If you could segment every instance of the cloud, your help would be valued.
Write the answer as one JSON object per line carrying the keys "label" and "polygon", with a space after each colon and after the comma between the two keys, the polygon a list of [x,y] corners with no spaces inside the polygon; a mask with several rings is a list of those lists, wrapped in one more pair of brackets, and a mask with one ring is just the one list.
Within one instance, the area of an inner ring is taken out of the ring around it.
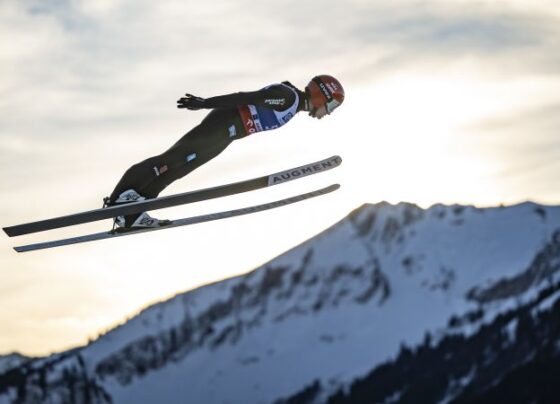
{"label": "cloud", "polygon": [[[401,1],[395,2],[325,0],[319,8],[316,3],[287,0],[281,4],[240,0],[234,3],[222,0],[204,4],[194,0],[170,0],[163,2],[143,0],[78,0],[24,1],[6,0],[0,6],[0,36],[9,40],[2,42],[0,86],[3,96],[0,100],[0,136],[10,136],[10,141],[0,142],[0,154],[18,155],[18,144],[36,145],[42,153],[45,147],[78,146],[86,138],[111,139],[116,145],[153,136],[156,127],[194,124],[199,116],[180,114],[175,108],[175,100],[187,91],[204,96],[257,88],[270,82],[288,79],[301,86],[315,72],[339,74],[350,90],[402,70],[442,71],[463,60],[470,60],[477,68],[503,79],[520,75],[554,75],[560,73],[560,55],[557,51],[560,38],[559,17],[539,10],[514,8],[503,2],[489,5],[478,2]],[[48,145],[43,144],[44,134],[48,134]]]}
{"label": "cloud", "polygon": [[532,107],[510,112],[483,121],[470,127],[469,131],[476,135],[477,153],[492,155],[492,160],[496,162],[497,172],[488,174],[494,176],[509,187],[511,194],[517,194],[519,199],[546,197],[550,200],[559,197],[557,192],[558,186],[557,173],[559,168],[560,142],[558,135],[560,128],[560,100],[557,99]]}
{"label": "cloud", "polygon": [[559,18],[539,13],[523,13],[505,8],[485,8],[481,10],[478,4],[445,5],[424,3],[401,8],[393,3],[390,7],[372,7],[364,11],[349,30],[349,38],[353,38],[353,46],[375,54],[375,49],[380,49],[379,58],[374,58],[367,68],[381,70],[405,68],[431,67],[436,68],[467,59],[501,74],[525,74],[529,72],[560,72],[560,58],[555,50],[560,39]]}
{"label": "cloud", "polygon": [[165,70],[170,75],[218,79],[222,88],[226,80],[218,78],[232,70],[237,78],[244,71],[257,76],[277,75],[290,70],[301,72],[301,64],[308,63],[312,66],[335,64],[352,72],[353,58],[367,53],[370,59],[394,60],[401,64],[453,60],[465,55],[494,59],[514,51],[525,52],[552,46],[559,38],[558,19],[538,12],[524,13],[503,6],[481,7],[479,3],[454,3],[399,1],[393,3],[325,0],[320,8],[314,3],[291,0],[271,9],[271,2],[238,1],[233,4],[221,0],[205,6],[193,1],[152,2],[143,0],[133,1],[94,2],[83,0],[70,2],[46,2],[40,7],[22,9],[13,2],[7,2],[14,8],[19,8],[21,29],[14,32],[12,25],[8,37],[23,36],[37,28],[57,32],[59,47],[65,49],[64,58],[55,58],[61,67],[90,83],[100,81],[124,88],[146,79],[146,73],[153,72],[151,78]]}

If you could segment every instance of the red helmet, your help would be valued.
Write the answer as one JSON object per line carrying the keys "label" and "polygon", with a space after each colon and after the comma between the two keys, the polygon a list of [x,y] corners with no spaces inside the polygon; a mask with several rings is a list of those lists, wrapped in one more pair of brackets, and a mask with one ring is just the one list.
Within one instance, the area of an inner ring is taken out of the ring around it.
{"label": "red helmet", "polygon": [[329,75],[320,75],[314,77],[309,83],[306,88],[309,94],[309,97],[313,108],[319,108],[322,106],[326,106],[327,112],[330,113],[342,103],[345,95],[343,87],[337,79]]}

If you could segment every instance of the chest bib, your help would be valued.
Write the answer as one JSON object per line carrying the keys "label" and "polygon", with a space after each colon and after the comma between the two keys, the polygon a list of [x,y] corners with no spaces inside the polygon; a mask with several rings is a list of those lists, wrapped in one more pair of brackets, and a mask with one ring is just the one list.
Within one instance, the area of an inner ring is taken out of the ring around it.
{"label": "chest bib", "polygon": [[[295,95],[295,101],[290,107],[283,111],[277,111],[273,109],[262,106],[248,105],[243,105],[238,108],[240,115],[242,121],[247,134],[248,135],[258,132],[276,129],[285,124],[297,113],[297,108],[299,104],[299,97],[296,91],[292,88],[284,84],[279,84],[291,90]],[[263,89],[269,88],[273,86],[268,86]]]}

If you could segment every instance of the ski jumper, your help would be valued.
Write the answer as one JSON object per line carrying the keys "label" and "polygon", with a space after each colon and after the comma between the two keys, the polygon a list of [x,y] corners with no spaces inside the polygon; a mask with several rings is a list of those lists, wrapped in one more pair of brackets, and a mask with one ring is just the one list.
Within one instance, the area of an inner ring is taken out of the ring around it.
{"label": "ski jumper", "polygon": [[110,203],[114,202],[122,192],[132,188],[141,195],[148,198],[154,198],[170,184],[211,160],[227,148],[233,141],[257,132],[275,129],[285,124],[298,112],[304,108],[305,94],[287,81],[280,84],[274,84],[254,92],[242,92],[205,99],[205,107],[213,109],[202,122],[187,133],[165,152],[147,159],[130,167],[125,173],[110,196]]}

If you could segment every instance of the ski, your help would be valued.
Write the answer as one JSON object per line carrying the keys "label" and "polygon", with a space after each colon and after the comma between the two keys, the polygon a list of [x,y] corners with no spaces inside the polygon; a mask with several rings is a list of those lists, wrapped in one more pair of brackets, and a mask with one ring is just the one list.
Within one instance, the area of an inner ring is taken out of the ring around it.
{"label": "ski", "polygon": [[112,218],[122,215],[129,215],[146,211],[159,209],[237,194],[281,184],[286,182],[329,170],[339,166],[342,161],[341,156],[332,156],[332,157],[313,163],[276,173],[234,183],[183,193],[151,199],[124,205],[119,205],[43,220],[3,228],[6,234],[11,237],[85,223]]}
{"label": "ski", "polygon": [[180,219],[172,220],[170,224],[161,227],[121,231],[112,231],[96,233],[70,238],[15,247],[13,248],[18,252],[25,252],[45,249],[99,240],[131,235],[141,234],[154,231],[168,229],[188,225],[212,221],[254,213],[288,205],[333,192],[339,188],[340,184],[334,184],[318,190],[263,204],[239,209]]}

